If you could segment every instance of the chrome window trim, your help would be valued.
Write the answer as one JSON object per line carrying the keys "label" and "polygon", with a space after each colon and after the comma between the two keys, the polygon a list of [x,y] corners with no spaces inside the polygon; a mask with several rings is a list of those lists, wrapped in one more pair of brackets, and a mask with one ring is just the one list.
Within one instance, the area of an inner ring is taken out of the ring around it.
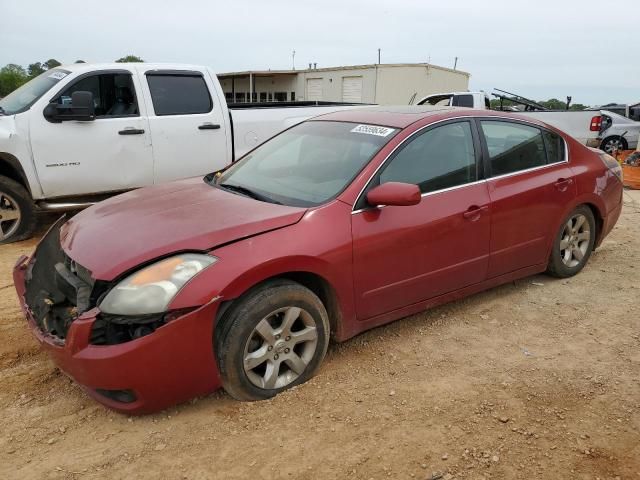
{"label": "chrome window trim", "polygon": [[[482,179],[472,182],[458,185],[428,192],[422,193],[421,198],[459,189],[476,185],[487,182],[487,179]],[[387,205],[378,205],[378,206],[359,209],[351,212],[351,215],[374,209],[384,208]]]}
{"label": "chrome window trim", "polygon": [[[539,129],[546,128],[525,119],[514,118],[503,116],[493,115],[485,117],[476,115],[462,115],[437,121],[421,127],[406,138],[392,149],[368,179],[356,197],[353,207],[358,204],[362,196],[368,185],[377,174],[382,167],[386,165],[392,155],[402,146],[423,130],[438,124],[454,120],[469,119],[477,119],[478,121],[496,119],[506,120],[515,123],[523,123]],[[568,145],[565,138],[559,134],[564,143],[564,160],[535,167],[528,169],[492,177],[477,181],[422,194],[421,197],[463,187],[493,180],[525,173],[531,171],[565,163],[569,164],[568,151]],[[351,214],[360,213],[375,208],[382,208],[383,206],[374,207],[352,210]]]}

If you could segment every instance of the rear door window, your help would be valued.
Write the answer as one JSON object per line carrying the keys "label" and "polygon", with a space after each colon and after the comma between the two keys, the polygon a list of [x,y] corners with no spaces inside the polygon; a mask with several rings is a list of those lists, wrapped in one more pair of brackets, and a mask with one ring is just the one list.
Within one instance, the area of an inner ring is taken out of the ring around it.
{"label": "rear door window", "polygon": [[481,121],[481,128],[484,135],[489,153],[491,168],[491,176],[496,176],[514,173],[536,167],[546,165],[545,147],[541,130],[531,126],[504,121]]}
{"label": "rear door window", "polygon": [[464,107],[469,108],[473,108],[474,104],[473,103],[473,96],[469,94],[464,94],[462,95],[455,95],[453,98],[452,106]]}
{"label": "rear door window", "polygon": [[202,75],[197,73],[191,74],[169,74],[147,73],[147,79],[153,104],[154,111],[157,116],[172,115],[184,115],[209,113],[212,109],[212,102],[207,85]]}

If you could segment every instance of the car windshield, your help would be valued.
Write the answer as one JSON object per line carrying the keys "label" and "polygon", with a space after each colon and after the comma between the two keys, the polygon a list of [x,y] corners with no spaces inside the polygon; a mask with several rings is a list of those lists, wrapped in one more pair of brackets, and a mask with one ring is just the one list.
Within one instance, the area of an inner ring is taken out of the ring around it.
{"label": "car windshield", "polygon": [[298,125],[280,134],[248,154],[218,177],[215,182],[216,186],[259,199],[292,206],[310,207],[322,204],[338,195],[385,144],[397,133],[397,129],[380,126],[328,121],[310,121]]}
{"label": "car windshield", "polygon": [[29,109],[36,101],[69,73],[69,71],[61,69],[53,69],[43,73],[37,77],[31,80],[0,100],[0,113],[7,115],[11,115],[23,112]]}

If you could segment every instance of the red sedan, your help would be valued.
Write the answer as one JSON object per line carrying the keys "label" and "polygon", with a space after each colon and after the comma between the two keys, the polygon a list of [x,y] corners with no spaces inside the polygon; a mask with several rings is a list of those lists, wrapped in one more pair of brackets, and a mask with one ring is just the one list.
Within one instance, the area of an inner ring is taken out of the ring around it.
{"label": "red sedan", "polygon": [[620,167],[608,154],[588,149],[550,126],[508,114],[469,110],[379,107],[328,114],[284,131],[222,171],[211,175],[132,191],[91,207],[67,222],[54,225],[30,258],[20,258],[14,272],[15,286],[31,329],[59,367],[102,403],[121,412],[138,413],[154,411],[221,388],[240,400],[262,400],[309,379],[319,368],[331,337],[340,342],[358,333],[434,306],[525,276],[546,271],[561,278],[576,275],[615,224],[621,212],[622,188]]}

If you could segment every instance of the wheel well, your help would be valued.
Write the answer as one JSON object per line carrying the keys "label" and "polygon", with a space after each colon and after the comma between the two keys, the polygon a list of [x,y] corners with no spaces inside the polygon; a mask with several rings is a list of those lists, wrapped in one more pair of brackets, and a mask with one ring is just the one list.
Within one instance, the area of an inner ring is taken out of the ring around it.
{"label": "wheel well", "polygon": [[595,205],[590,203],[583,204],[588,207],[592,212],[595,220],[596,226],[596,239],[594,245],[598,245],[600,240],[600,236],[602,231],[603,225],[603,218],[599,210]]}
{"label": "wheel well", "polygon": [[603,146],[608,140],[613,139],[619,139],[622,141],[623,145],[628,146],[628,142],[623,136],[619,135],[609,135],[603,139],[600,145]]}
{"label": "wheel well", "polygon": [[30,193],[30,189],[23,170],[18,160],[12,155],[0,152],[0,176],[4,176],[17,182],[26,188]]}
{"label": "wheel well", "polygon": [[[314,272],[288,272],[265,279],[250,288],[252,289],[266,282],[276,279],[287,279],[300,284],[307,288],[317,295],[325,307],[328,314],[332,338],[336,333],[341,324],[342,316],[335,291],[328,281]],[[222,318],[224,314],[228,309],[243,294],[238,297],[225,302],[221,306],[218,313],[216,322]]]}

